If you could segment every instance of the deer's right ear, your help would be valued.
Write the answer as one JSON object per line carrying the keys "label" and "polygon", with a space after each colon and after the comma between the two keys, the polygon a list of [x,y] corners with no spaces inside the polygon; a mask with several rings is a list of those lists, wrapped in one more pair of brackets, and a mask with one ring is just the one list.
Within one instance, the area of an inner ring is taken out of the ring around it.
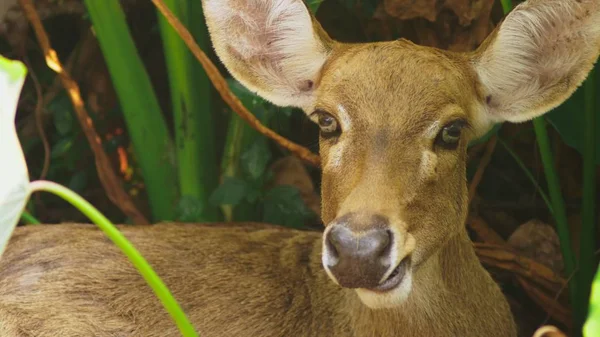
{"label": "deer's right ear", "polygon": [[319,80],[321,70],[330,53],[333,43],[313,17],[302,0],[203,0],[203,8],[211,39],[217,55],[235,79],[252,91],[279,106],[289,106],[308,108],[314,102],[314,92]]}

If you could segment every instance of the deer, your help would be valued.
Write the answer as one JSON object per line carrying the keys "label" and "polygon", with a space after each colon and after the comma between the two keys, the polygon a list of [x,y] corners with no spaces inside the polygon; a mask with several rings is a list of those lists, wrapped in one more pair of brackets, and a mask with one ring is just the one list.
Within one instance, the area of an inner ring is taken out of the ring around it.
{"label": "deer", "polygon": [[[322,231],[301,231],[263,223],[160,223],[150,226],[119,226],[123,233],[142,253],[166,283],[202,337],[330,337],[457,336],[517,337],[517,328],[505,294],[477,258],[465,225],[468,209],[466,171],[467,143],[488,131],[495,123],[520,123],[545,114],[568,99],[589,74],[600,53],[600,0],[529,0],[515,7],[475,51],[453,52],[419,45],[404,39],[367,43],[343,43],[330,38],[302,0],[201,0],[213,49],[230,74],[247,88],[275,105],[301,108],[320,129],[319,152],[322,159]],[[100,231],[86,224],[63,223],[45,226],[26,226],[16,229],[0,262],[0,337],[29,336],[178,336],[176,327],[136,270]]]}

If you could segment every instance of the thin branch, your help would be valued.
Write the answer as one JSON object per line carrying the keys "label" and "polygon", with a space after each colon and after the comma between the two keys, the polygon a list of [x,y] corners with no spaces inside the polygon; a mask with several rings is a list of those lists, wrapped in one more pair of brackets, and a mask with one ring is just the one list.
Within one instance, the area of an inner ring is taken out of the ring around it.
{"label": "thin branch", "polygon": [[110,160],[102,148],[102,142],[95,129],[91,119],[84,106],[78,85],[64,68],[59,59],[55,50],[51,47],[49,39],[35,8],[30,0],[20,0],[21,5],[34,30],[45,57],[47,65],[59,75],[60,79],[68,94],[72,103],[78,119],[90,145],[93,151],[97,169],[100,180],[109,199],[137,224],[150,224],[144,216],[135,206],[132,199],[124,190],[118,177],[112,167]]}
{"label": "thin branch", "polygon": [[172,13],[162,0],[151,0],[154,4],[163,15],[186,44],[190,50],[203,67],[214,86],[217,90],[222,98],[230,107],[235,112],[252,127],[263,135],[275,141],[281,146],[287,149],[295,155],[305,161],[315,166],[320,166],[320,159],[318,155],[313,154],[310,150],[283,137],[261,123],[241,102],[230,89],[226,81],[212,62],[196,43],[193,37],[189,32]]}

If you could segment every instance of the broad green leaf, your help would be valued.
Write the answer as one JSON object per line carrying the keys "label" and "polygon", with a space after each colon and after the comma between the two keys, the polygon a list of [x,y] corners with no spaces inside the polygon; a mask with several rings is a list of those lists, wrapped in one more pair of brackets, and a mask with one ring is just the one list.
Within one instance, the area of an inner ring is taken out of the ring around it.
{"label": "broad green leaf", "polygon": [[241,164],[244,171],[252,180],[255,180],[262,176],[266,168],[268,163],[271,158],[271,153],[267,141],[264,137],[261,137],[256,139],[249,149],[242,154],[241,159]]}
{"label": "broad green leaf", "polygon": [[588,316],[583,328],[584,337],[594,337],[600,335],[600,268],[598,268],[596,274],[592,287],[590,299]]}
{"label": "broad green leaf", "polygon": [[247,195],[249,190],[248,184],[243,180],[239,178],[233,177],[226,177],[221,185],[220,184],[212,194],[210,198],[210,202],[214,205],[236,205],[242,201]]}
{"label": "broad green leaf", "polygon": [[[576,91],[567,101],[551,111],[546,115],[549,122],[558,132],[565,143],[571,147],[575,148],[578,152],[582,153],[584,144],[584,134],[582,131],[586,122],[584,111],[584,91],[583,86],[576,90]],[[596,154],[595,159],[597,164],[600,164],[600,137],[596,137]],[[600,109],[596,108],[596,129],[600,131]],[[593,73],[596,77],[596,83],[600,83],[600,68]]]}
{"label": "broad green leaf", "polygon": [[195,197],[191,196],[182,196],[178,204],[177,209],[177,220],[181,222],[196,222],[205,221],[202,215],[203,209],[203,203]]}
{"label": "broad green leaf", "polygon": [[0,55],[0,94],[2,98],[0,102],[0,156],[2,163],[0,167],[0,255],[3,253],[15,227],[26,204],[29,194],[29,180],[27,166],[15,128],[15,118],[18,101],[25,78],[27,70],[21,62],[8,60]]}
{"label": "broad green leaf", "polygon": [[51,150],[51,159],[55,159],[69,152],[73,145],[73,139],[70,137],[66,137],[68,138],[63,138],[59,140],[56,144],[54,144]]}
{"label": "broad green leaf", "polygon": [[68,188],[78,193],[80,193],[84,190],[87,185],[87,181],[88,177],[86,171],[81,170],[76,173],[72,176],[71,177],[68,184]]}
{"label": "broad green leaf", "polygon": [[307,208],[302,199],[299,191],[296,187],[289,185],[279,185],[267,192],[264,202],[264,211],[263,220],[266,222],[294,228],[301,228],[305,226],[305,221],[312,217],[313,213]]}
{"label": "broad green leaf", "polygon": [[59,134],[63,136],[67,134],[72,130],[73,126],[73,116],[71,112],[71,105],[70,101],[66,95],[59,95],[51,104],[48,108],[52,112],[54,125],[57,130]]}

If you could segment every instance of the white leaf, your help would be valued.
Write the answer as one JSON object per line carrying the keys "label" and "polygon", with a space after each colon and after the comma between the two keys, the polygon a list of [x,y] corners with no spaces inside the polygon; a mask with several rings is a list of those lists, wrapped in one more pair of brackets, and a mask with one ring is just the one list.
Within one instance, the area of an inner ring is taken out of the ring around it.
{"label": "white leaf", "polygon": [[15,118],[18,101],[26,74],[26,68],[21,62],[8,60],[0,55],[0,256],[3,253],[28,199],[29,195],[29,181],[28,172],[25,160],[15,127]]}

